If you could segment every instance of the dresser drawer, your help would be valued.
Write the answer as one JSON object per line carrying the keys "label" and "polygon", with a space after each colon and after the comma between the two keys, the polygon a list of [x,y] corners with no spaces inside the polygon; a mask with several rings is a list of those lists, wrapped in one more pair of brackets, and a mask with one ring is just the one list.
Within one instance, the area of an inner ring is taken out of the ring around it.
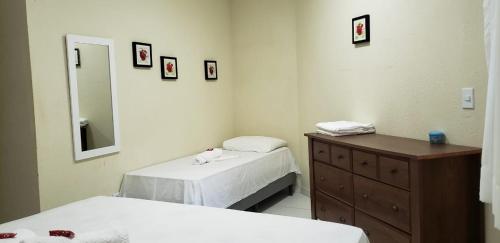
{"label": "dresser drawer", "polygon": [[343,203],[320,192],[316,192],[316,214],[317,218],[321,220],[340,223],[345,224],[353,225],[354,219],[354,209],[351,207]]}
{"label": "dresser drawer", "polygon": [[375,154],[368,153],[360,151],[354,150],[353,151],[353,171],[358,174],[364,176],[373,178],[377,178],[377,158]]}
{"label": "dresser drawer", "polygon": [[408,234],[404,233],[369,216],[359,211],[355,211],[355,226],[362,228],[365,232],[369,239],[370,243],[410,243],[410,237]]}
{"label": "dresser drawer", "polygon": [[351,154],[349,149],[342,147],[332,145],[330,148],[331,160],[331,164],[343,169],[351,171]]}
{"label": "dresser drawer", "polygon": [[354,176],[355,207],[365,212],[390,224],[407,232],[410,232],[410,213],[409,192],[368,179],[358,176]]}
{"label": "dresser drawer", "polygon": [[379,164],[380,180],[386,183],[408,189],[409,187],[409,175],[408,162],[380,156],[379,159]]}
{"label": "dresser drawer", "polygon": [[314,160],[330,163],[330,154],[329,144],[324,143],[316,141],[314,141],[313,144],[313,156]]}
{"label": "dresser drawer", "polygon": [[317,189],[329,195],[353,205],[354,201],[353,194],[353,189],[352,174],[333,167],[328,165],[323,164],[319,162],[314,162],[315,177],[314,180]]}

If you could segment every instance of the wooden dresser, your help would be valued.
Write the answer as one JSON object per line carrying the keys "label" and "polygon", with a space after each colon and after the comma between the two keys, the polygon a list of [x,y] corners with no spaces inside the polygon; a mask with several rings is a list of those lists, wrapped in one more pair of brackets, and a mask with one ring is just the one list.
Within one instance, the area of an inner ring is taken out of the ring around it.
{"label": "wooden dresser", "polygon": [[426,141],[376,134],[336,137],[313,133],[308,133],[310,166],[312,218],[362,227],[372,243],[477,243],[484,242],[483,236],[482,207],[479,201],[479,182],[481,149],[454,145],[431,145]]}

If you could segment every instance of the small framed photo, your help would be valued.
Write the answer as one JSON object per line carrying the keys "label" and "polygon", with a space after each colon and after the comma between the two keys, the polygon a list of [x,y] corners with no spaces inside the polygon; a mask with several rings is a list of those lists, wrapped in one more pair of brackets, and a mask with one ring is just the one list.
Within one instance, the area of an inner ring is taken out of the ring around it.
{"label": "small framed photo", "polygon": [[132,42],[133,56],[133,63],[134,67],[152,67],[152,45],[150,44],[138,42]]}
{"label": "small framed photo", "polygon": [[76,67],[80,67],[81,65],[80,52],[79,48],[75,48],[74,50],[74,54]]}
{"label": "small framed photo", "polygon": [[178,74],[177,59],[176,57],[160,56],[161,64],[161,73],[162,79],[178,79]]}
{"label": "small framed photo", "polygon": [[208,80],[217,80],[217,62],[212,60],[206,60],[204,61],[205,73],[205,79]]}
{"label": "small framed photo", "polygon": [[352,42],[353,44],[357,44],[367,42],[371,41],[370,40],[370,16],[368,15],[362,15],[364,16],[357,17],[352,19]]}

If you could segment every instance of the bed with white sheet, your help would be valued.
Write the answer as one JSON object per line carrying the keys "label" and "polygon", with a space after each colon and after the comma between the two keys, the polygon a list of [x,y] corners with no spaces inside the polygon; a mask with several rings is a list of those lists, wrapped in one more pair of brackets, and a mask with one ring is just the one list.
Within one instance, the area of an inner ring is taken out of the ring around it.
{"label": "bed with white sheet", "polygon": [[[246,198],[263,191],[265,187],[287,179],[289,183],[295,183],[295,173],[301,173],[288,147],[282,147],[266,153],[223,150],[223,155],[234,158],[216,161],[201,165],[194,165],[195,156],[189,156],[126,173],[123,179],[120,191],[120,196],[135,198],[215,207],[245,209],[232,206]],[[281,183],[280,189],[288,184]],[[293,180],[288,178],[293,174]]]}
{"label": "bed with white sheet", "polygon": [[297,243],[301,242],[328,243],[369,243],[362,230],[355,227],[333,223],[274,215],[261,214],[232,210],[162,202],[127,198],[95,197],[73,203],[32,216],[0,225],[0,232],[12,232],[18,229],[30,229],[40,236],[47,235],[49,230],[58,229],[70,230],[78,234],[106,229],[112,227],[122,228],[127,231],[131,243],[163,243],[167,242],[178,243],[227,243],[268,243]]}

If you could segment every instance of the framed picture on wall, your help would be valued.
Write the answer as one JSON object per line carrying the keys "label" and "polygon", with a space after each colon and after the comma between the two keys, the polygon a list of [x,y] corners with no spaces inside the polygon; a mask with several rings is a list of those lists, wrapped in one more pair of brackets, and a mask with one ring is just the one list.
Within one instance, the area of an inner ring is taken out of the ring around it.
{"label": "framed picture on wall", "polygon": [[133,65],[136,67],[152,67],[152,45],[150,44],[138,42],[132,42],[133,56]]}
{"label": "framed picture on wall", "polygon": [[206,60],[204,61],[205,73],[205,79],[208,80],[217,80],[217,62],[212,60]]}
{"label": "framed picture on wall", "polygon": [[160,57],[161,63],[161,75],[162,79],[178,79],[178,75],[177,58],[175,57],[162,56]]}
{"label": "framed picture on wall", "polygon": [[80,67],[81,65],[80,52],[79,48],[76,48],[74,49],[75,53],[75,61],[76,67]]}
{"label": "framed picture on wall", "polygon": [[357,44],[367,42],[371,41],[370,40],[370,16],[368,15],[362,15],[364,16],[357,17],[352,19],[352,42],[353,44]]}

